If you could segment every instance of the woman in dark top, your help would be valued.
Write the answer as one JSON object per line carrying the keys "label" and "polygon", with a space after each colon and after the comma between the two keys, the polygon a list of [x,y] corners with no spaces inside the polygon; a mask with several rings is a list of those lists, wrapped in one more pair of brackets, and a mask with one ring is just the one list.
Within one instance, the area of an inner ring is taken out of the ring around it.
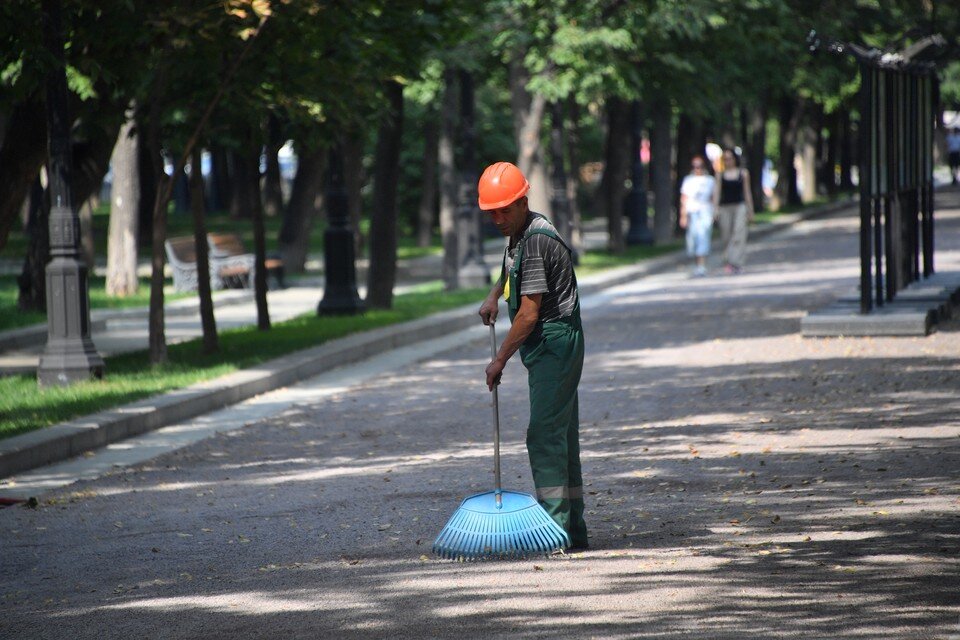
{"label": "woman in dark top", "polygon": [[716,175],[717,185],[714,191],[714,198],[721,235],[721,242],[724,267],[727,273],[741,273],[745,260],[748,223],[753,219],[754,211],[751,192],[749,171],[739,167],[739,160],[733,150],[725,149],[722,158],[722,170]]}

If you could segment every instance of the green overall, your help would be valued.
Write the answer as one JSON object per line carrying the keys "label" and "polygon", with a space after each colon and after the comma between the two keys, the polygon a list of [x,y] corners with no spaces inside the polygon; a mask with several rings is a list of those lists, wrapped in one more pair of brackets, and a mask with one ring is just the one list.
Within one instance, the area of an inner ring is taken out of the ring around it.
{"label": "green overall", "polygon": [[[583,517],[584,507],[579,442],[578,389],[584,358],[584,342],[578,300],[570,316],[547,322],[539,322],[519,350],[522,362],[529,372],[530,418],[526,441],[538,501],[558,524],[568,533],[574,547],[587,547],[587,530]],[[537,233],[556,239],[570,252],[570,248],[550,229],[528,229],[517,245],[515,260],[504,281],[511,323],[520,307],[521,266],[526,239]],[[503,271],[507,271],[505,255]]]}

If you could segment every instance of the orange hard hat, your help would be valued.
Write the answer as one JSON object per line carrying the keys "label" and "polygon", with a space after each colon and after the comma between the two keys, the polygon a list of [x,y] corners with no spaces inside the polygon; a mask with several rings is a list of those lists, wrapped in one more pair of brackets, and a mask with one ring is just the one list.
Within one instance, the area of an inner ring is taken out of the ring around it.
{"label": "orange hard hat", "polygon": [[481,176],[478,184],[479,204],[480,210],[490,210],[508,206],[528,192],[530,186],[526,178],[517,166],[508,162],[498,162],[487,167]]}

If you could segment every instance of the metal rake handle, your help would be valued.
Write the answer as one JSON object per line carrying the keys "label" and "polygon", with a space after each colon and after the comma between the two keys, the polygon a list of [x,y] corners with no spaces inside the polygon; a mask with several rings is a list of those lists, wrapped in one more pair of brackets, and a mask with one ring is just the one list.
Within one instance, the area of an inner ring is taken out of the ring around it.
{"label": "metal rake handle", "polygon": [[[495,496],[497,509],[502,508],[502,496],[500,460],[500,428],[498,398],[498,386],[495,382],[492,392],[493,421],[494,429],[494,460],[495,482]],[[495,361],[497,353],[497,345],[494,322],[490,322],[491,355],[491,359]]]}

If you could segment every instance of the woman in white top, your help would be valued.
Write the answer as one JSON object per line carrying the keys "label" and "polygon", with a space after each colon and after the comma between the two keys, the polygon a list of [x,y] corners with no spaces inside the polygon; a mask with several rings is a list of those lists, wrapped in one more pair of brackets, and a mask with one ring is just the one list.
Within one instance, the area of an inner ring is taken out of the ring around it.
{"label": "woman in white top", "polygon": [[696,265],[694,275],[698,277],[706,275],[706,259],[710,251],[710,243],[713,220],[713,195],[715,187],[715,180],[707,171],[705,158],[696,155],[691,162],[691,173],[685,177],[681,185],[679,219],[680,227],[686,229],[687,254],[694,257]]}

